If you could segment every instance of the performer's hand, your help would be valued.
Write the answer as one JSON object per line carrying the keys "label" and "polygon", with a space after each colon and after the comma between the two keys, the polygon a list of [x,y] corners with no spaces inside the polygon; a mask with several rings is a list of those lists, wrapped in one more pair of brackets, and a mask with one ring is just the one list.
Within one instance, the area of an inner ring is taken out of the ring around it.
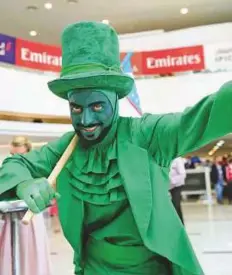
{"label": "performer's hand", "polygon": [[29,209],[34,213],[38,213],[42,211],[48,206],[52,199],[58,199],[60,196],[49,184],[46,178],[40,178],[39,179],[35,179],[29,180],[23,182],[18,185],[16,190],[17,196],[27,204]]}

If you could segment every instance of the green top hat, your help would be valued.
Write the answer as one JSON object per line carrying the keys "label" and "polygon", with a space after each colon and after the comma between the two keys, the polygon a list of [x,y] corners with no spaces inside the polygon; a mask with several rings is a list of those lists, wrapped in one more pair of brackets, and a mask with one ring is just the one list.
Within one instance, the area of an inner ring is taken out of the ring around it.
{"label": "green top hat", "polygon": [[133,78],[123,73],[120,66],[120,58],[118,37],[116,31],[108,25],[97,22],[80,22],[68,26],[64,31],[62,35],[62,68],[60,78],[52,81],[48,83],[49,89],[56,95],[67,100],[68,91],[73,89],[90,88],[98,88],[111,90],[116,92],[119,98],[122,98],[129,94],[133,88],[134,82]]}

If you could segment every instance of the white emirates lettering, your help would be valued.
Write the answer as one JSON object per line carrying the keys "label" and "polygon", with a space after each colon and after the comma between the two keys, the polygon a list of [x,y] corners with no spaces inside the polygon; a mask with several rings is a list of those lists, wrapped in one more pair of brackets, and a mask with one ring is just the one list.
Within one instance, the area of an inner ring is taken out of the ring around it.
{"label": "white emirates lettering", "polygon": [[47,52],[38,53],[36,52],[32,52],[30,49],[26,48],[21,48],[21,59],[24,61],[28,61],[36,63],[48,65],[59,66],[59,68],[62,64],[62,57],[60,56],[49,55]]}
{"label": "white emirates lettering", "polygon": [[186,55],[175,57],[169,56],[162,58],[158,58],[148,57],[146,60],[148,70],[149,69],[161,68],[166,67],[173,67],[189,65],[200,64],[201,62],[201,56],[198,54],[194,54],[196,55]]}

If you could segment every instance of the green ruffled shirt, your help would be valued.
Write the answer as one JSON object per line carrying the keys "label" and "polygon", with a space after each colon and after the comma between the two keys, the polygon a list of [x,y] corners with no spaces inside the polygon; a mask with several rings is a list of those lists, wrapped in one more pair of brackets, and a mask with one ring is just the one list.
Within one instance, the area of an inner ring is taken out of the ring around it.
{"label": "green ruffled shirt", "polygon": [[114,123],[108,134],[101,143],[98,144],[87,149],[80,146],[78,146],[78,159],[74,159],[75,163],[75,176],[71,179],[70,183],[73,188],[73,194],[79,199],[92,204],[99,205],[106,205],[127,199],[122,183],[123,181],[120,175],[117,163],[117,146],[115,137],[117,128],[117,123]]}

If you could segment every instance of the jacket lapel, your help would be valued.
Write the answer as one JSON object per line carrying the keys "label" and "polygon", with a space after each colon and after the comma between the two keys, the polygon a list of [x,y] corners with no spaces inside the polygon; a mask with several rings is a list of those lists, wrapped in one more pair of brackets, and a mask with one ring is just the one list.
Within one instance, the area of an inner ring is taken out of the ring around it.
{"label": "jacket lapel", "polygon": [[134,217],[142,237],[145,237],[149,223],[151,214],[152,206],[152,195],[151,182],[149,170],[149,164],[147,152],[143,149],[131,143],[127,142],[120,142],[118,145],[118,163],[120,172],[124,182],[124,186],[131,206]]}

